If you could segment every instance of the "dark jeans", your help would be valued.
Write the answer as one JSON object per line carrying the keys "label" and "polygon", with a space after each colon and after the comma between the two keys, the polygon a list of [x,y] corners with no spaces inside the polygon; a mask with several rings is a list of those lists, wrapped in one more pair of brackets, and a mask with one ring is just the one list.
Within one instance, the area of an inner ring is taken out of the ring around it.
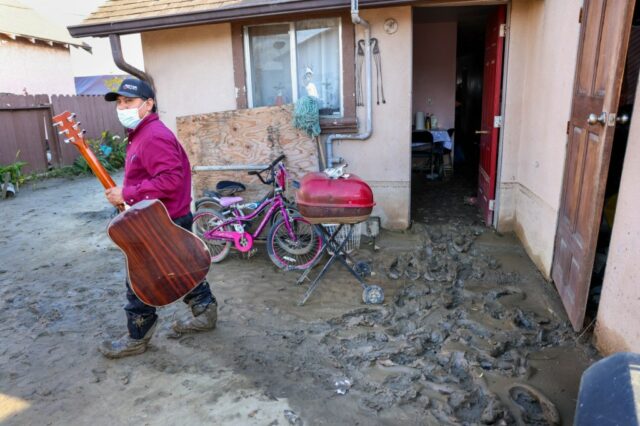
{"label": "dark jeans", "polygon": [[[127,292],[126,295],[128,303],[124,308],[127,316],[127,325],[130,336],[135,339],[141,339],[153,325],[157,319],[156,308],[152,306],[147,305],[140,301],[131,289],[127,278],[126,283]],[[216,303],[215,298],[211,292],[208,282],[205,280],[183,298],[183,301],[190,306],[194,315],[202,313],[209,304]],[[190,212],[189,214],[172,220],[173,222],[185,229],[191,231],[193,216]]]}

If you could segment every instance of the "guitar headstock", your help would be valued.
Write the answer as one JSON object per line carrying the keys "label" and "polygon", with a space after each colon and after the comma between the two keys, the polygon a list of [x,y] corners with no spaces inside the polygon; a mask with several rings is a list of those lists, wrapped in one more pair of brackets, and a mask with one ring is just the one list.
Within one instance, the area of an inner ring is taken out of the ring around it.
{"label": "guitar headstock", "polygon": [[72,143],[79,146],[84,144],[84,138],[85,130],[80,129],[80,122],[76,122],[76,114],[66,111],[53,117],[53,125],[59,128],[59,134],[64,136],[64,141],[67,143]]}

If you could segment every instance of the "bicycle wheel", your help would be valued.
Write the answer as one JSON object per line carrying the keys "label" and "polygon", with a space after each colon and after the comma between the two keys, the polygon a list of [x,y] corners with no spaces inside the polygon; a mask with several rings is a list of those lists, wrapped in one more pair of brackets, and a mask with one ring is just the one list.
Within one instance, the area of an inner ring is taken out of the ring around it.
{"label": "bicycle wheel", "polygon": [[208,197],[202,197],[195,201],[195,206],[196,212],[206,209],[220,211],[224,208],[214,198]]}
{"label": "bicycle wheel", "polygon": [[[223,240],[208,239],[203,236],[208,231],[218,226],[224,220],[218,211],[209,209],[201,209],[196,214],[193,219],[192,231],[205,242],[209,249],[211,254],[211,263],[217,263],[223,260],[228,254],[231,248],[232,242]],[[225,231],[233,229],[229,225],[222,228]]]}
{"label": "bicycle wheel", "polygon": [[282,269],[289,270],[304,270],[310,268],[318,261],[323,245],[322,240],[320,235],[313,225],[301,216],[297,215],[289,217],[291,228],[296,238],[291,238],[287,229],[286,223],[284,218],[279,219],[270,229],[267,239],[267,250],[270,258],[275,265]]}

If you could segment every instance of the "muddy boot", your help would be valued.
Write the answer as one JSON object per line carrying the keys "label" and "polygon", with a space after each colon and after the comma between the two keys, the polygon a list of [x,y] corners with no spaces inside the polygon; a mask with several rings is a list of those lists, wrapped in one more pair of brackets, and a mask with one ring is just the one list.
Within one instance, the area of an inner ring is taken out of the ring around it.
{"label": "muddy boot", "polygon": [[173,323],[172,327],[174,332],[181,334],[184,333],[191,333],[211,330],[215,329],[217,320],[217,304],[215,301],[205,305],[193,305],[191,309],[193,316],[185,320],[178,320]]}
{"label": "muddy boot", "polygon": [[560,425],[561,423],[559,412],[554,404],[544,395],[538,390],[528,385],[521,383],[516,383],[511,386],[508,391],[512,401],[520,408],[523,421],[527,424],[542,424],[552,426]]}
{"label": "muddy boot", "polygon": [[417,280],[420,276],[421,274],[418,260],[413,256],[412,255],[405,269],[404,274],[407,278],[413,281]]}
{"label": "muddy boot", "polygon": [[407,264],[407,261],[403,255],[396,257],[389,267],[388,274],[389,278],[396,280],[402,277]]}
{"label": "muddy boot", "polygon": [[[127,334],[116,340],[111,341],[109,340],[102,342],[98,349],[106,357],[112,359],[120,358],[140,354],[146,351],[148,343],[154,333],[157,323],[157,317],[153,316],[152,319],[146,319],[146,321],[153,320],[152,324],[140,339],[136,339]],[[139,319],[140,324],[139,327],[143,326],[144,319]]]}

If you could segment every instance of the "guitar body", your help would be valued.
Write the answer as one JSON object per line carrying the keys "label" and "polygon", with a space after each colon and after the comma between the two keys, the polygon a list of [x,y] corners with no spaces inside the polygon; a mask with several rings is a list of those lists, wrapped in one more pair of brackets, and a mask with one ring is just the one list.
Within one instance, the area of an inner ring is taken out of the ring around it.
{"label": "guitar body", "polygon": [[171,303],[186,295],[205,279],[210,267],[211,257],[206,244],[195,235],[172,222],[164,205],[158,200],[145,200],[136,204],[113,219],[109,225],[107,232],[111,239],[124,252],[130,285],[132,290],[141,301],[150,306],[163,306]]}
{"label": "guitar body", "polygon": [[[116,207],[122,212],[113,219],[108,227],[109,236],[125,255],[129,280],[132,291],[143,303],[153,306],[163,306],[171,303],[186,295],[205,279],[209,269],[211,260],[210,253],[205,243],[194,234],[173,223],[164,205],[158,200],[144,200],[126,210],[124,204]],[[115,188],[116,184],[87,144],[75,118],[75,114],[66,111],[53,117],[54,125],[60,129],[59,133],[66,136],[65,142],[75,145],[105,189]]]}

